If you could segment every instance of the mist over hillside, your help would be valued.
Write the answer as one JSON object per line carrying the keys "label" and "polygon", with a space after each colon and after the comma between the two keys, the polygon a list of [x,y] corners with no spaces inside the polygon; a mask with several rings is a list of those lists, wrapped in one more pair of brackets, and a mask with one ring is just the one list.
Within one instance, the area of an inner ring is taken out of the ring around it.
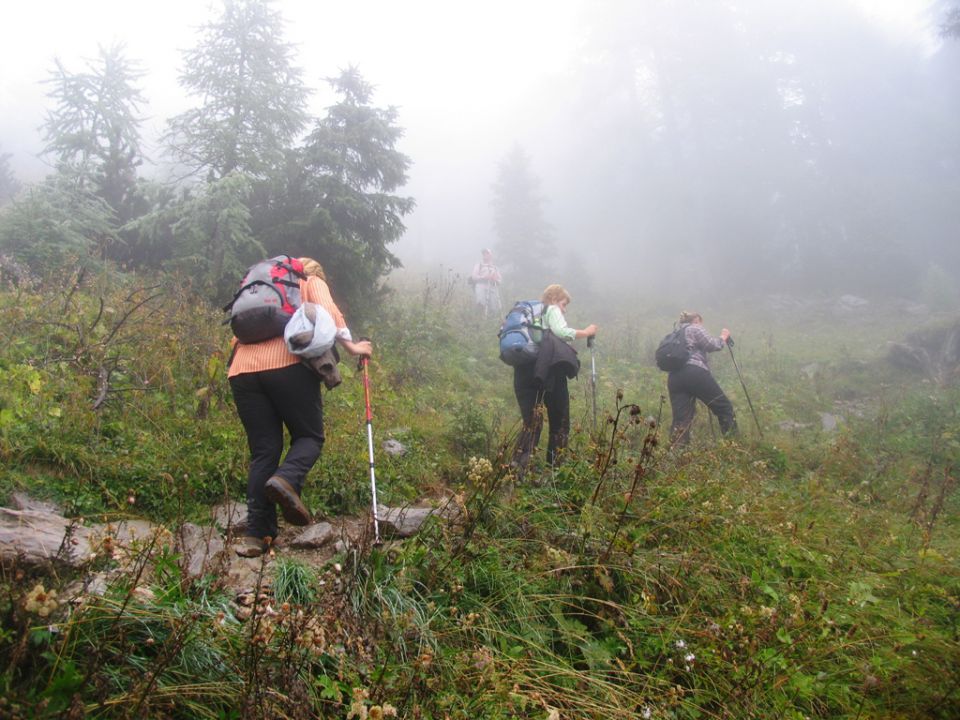
{"label": "mist over hillside", "polygon": [[[949,3],[763,2],[529,3],[519,10],[503,2],[474,7],[424,4],[406,12],[373,0],[333,9],[291,0],[269,4],[278,21],[268,27],[298,76],[302,117],[322,117],[338,98],[324,79],[354,65],[371,88],[370,103],[393,113],[394,148],[410,161],[391,192],[414,201],[379,242],[399,262],[417,271],[444,267],[466,274],[484,246],[494,248],[507,284],[529,295],[553,279],[575,286],[581,296],[628,288],[651,295],[688,293],[717,298],[769,293],[889,296],[956,303],[960,256],[955,239],[960,148],[955,130],[960,92],[953,80],[960,54]],[[4,158],[0,203],[65,165],[55,120],[72,101],[57,94],[59,81],[97,70],[97,47],[122,46],[139,99],[129,107],[139,139],[128,171],[174,192],[198,166],[172,151],[171,121],[203,102],[188,83],[190,48],[200,47],[217,7],[143,16],[167,32],[153,33],[110,2],[97,2],[76,18],[56,2],[18,9],[33,41],[11,43],[4,60],[0,151]],[[283,215],[265,216],[250,206],[253,239],[263,246],[305,253],[311,244],[277,226]],[[84,32],[40,32],[42,12],[61,9]],[[308,142],[310,123],[297,121],[281,145],[294,152]],[[169,254],[134,249],[133,260],[169,263]],[[306,220],[312,235],[336,232],[323,223]],[[257,165],[238,166],[258,184]],[[237,266],[253,260],[255,246],[250,244]],[[375,271],[390,271],[393,261],[385,255]],[[156,195],[136,211],[157,210]],[[522,246],[539,247],[532,263]],[[297,215],[279,202],[274,212]]]}

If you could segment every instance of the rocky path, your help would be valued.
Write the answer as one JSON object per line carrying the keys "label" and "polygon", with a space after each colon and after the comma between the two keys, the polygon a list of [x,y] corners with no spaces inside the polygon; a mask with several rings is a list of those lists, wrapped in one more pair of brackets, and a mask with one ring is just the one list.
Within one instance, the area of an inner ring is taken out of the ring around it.
{"label": "rocky path", "polygon": [[[245,505],[231,501],[213,508],[210,525],[185,523],[173,528],[134,518],[120,518],[109,522],[91,523],[82,518],[66,518],[58,508],[48,503],[36,501],[21,493],[14,493],[6,507],[0,507],[0,563],[16,562],[26,566],[66,566],[80,571],[89,570],[78,592],[101,593],[113,577],[122,573],[164,548],[176,552],[184,577],[194,579],[214,572],[228,588],[244,594],[254,587],[261,573],[269,581],[272,565],[278,557],[292,557],[312,567],[321,567],[338,554],[368,547],[373,538],[369,517],[347,517],[324,520],[305,527],[284,527],[277,539],[275,552],[264,558],[242,559],[233,552],[232,542],[244,533],[246,518]],[[385,540],[394,541],[414,536],[433,515],[447,520],[459,514],[458,506],[448,499],[433,500],[428,504],[398,508],[380,506],[378,514],[381,535]]]}

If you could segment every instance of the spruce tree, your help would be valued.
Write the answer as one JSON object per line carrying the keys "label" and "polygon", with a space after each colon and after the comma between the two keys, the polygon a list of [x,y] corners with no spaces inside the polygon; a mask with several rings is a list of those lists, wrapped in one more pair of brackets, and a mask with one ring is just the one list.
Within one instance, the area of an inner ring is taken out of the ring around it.
{"label": "spruce tree", "polygon": [[51,88],[48,95],[56,104],[48,113],[43,127],[45,146],[43,152],[55,158],[57,171],[76,183],[79,189],[99,197],[112,209],[118,227],[137,215],[137,169],[143,161],[139,128],[141,121],[139,110],[144,99],[136,84],[142,75],[137,63],[126,59],[123,46],[115,46],[108,49],[100,48],[97,62],[91,62],[85,72],[71,72],[57,59],[55,69],[47,81]]}
{"label": "spruce tree", "polygon": [[173,118],[165,138],[174,157],[195,173],[206,173],[209,180],[221,179],[233,172],[242,172],[255,177],[265,176],[280,164],[285,150],[291,146],[306,123],[305,104],[308,91],[301,81],[302,71],[293,65],[293,47],[283,41],[283,21],[280,13],[272,9],[270,0],[224,0],[223,12],[219,18],[203,27],[202,36],[197,46],[186,52],[180,82],[189,93],[201,98],[201,104]]}
{"label": "spruce tree", "polygon": [[493,191],[494,228],[498,238],[497,249],[502,265],[516,274],[527,278],[527,283],[535,287],[541,287],[551,280],[550,273],[554,271],[552,255],[555,247],[553,230],[544,217],[543,208],[544,201],[539,192],[539,180],[530,168],[530,158],[519,145],[515,145],[500,163]]}

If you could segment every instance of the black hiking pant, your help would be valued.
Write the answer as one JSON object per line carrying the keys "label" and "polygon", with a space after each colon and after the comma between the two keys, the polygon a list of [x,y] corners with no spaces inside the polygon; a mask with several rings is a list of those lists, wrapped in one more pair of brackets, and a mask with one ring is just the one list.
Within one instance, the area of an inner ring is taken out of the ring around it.
{"label": "black hiking pant", "polygon": [[695,416],[697,399],[702,401],[717,418],[722,434],[726,435],[738,432],[733,406],[709,371],[697,365],[687,364],[682,369],[670,372],[668,376],[668,388],[672,412],[671,438],[674,444],[686,445],[690,438],[690,429]]}
{"label": "black hiking pant", "polygon": [[559,452],[566,447],[570,429],[569,408],[569,395],[567,377],[560,371],[554,371],[548,383],[552,389],[548,391],[544,391],[534,377],[535,363],[514,367],[514,391],[522,416],[523,426],[514,455],[514,462],[522,468],[526,467],[533,449],[538,446],[542,428],[542,418],[536,410],[536,406],[541,400],[546,407],[549,429],[547,460],[551,465],[555,463]]}
{"label": "black hiking pant", "polygon": [[[251,457],[248,473],[247,495],[248,525],[247,536],[276,538],[278,530],[276,505],[268,500],[264,493],[265,483],[274,475],[282,477],[300,494],[306,477],[320,456],[324,442],[322,403],[318,376],[300,362],[283,368],[239,375],[229,379],[238,414],[246,432]],[[284,425],[290,433],[290,446],[282,462]]]}

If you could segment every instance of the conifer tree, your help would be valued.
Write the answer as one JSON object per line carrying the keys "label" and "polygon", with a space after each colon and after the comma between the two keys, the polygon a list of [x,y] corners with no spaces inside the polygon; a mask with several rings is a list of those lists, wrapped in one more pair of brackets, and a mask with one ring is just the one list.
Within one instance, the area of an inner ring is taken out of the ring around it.
{"label": "conifer tree", "polygon": [[44,127],[44,153],[55,157],[57,170],[77,184],[78,188],[102,199],[112,209],[117,225],[123,225],[137,214],[137,169],[142,163],[139,108],[144,99],[136,85],[142,74],[136,63],[126,59],[122,45],[106,49],[100,48],[98,60],[89,64],[86,72],[71,72],[57,59],[55,70],[46,82],[53,87],[48,94],[56,106],[48,112]]}
{"label": "conifer tree", "polygon": [[498,238],[497,249],[503,265],[526,278],[535,287],[541,286],[550,280],[550,273],[554,270],[551,256],[554,249],[553,231],[543,214],[543,199],[539,193],[539,180],[530,168],[530,158],[519,145],[515,145],[500,163],[496,180],[493,186],[494,227]]}
{"label": "conifer tree", "polygon": [[0,207],[10,202],[17,193],[20,188],[20,184],[10,166],[11,153],[0,153]]}
{"label": "conifer tree", "polygon": [[18,194],[15,200],[0,213],[0,255],[8,255],[25,264],[40,276],[61,271],[65,264],[87,264],[105,256],[105,249],[117,243],[115,217],[103,199],[84,189],[64,173],[53,173],[41,182],[28,187]]}
{"label": "conifer tree", "polygon": [[175,245],[172,266],[186,271],[208,295],[219,303],[228,299],[236,288],[236,284],[253,258],[263,257],[266,252],[250,231],[249,197],[251,190],[251,180],[241,173],[233,173],[225,177],[206,184],[176,208],[177,219],[170,228]]}
{"label": "conifer tree", "polygon": [[174,157],[194,172],[207,174],[208,179],[222,178],[237,170],[256,177],[264,176],[279,165],[285,152],[306,124],[305,103],[308,92],[301,80],[301,70],[293,65],[293,47],[282,40],[283,22],[280,13],[272,9],[270,0],[224,0],[222,16],[204,27],[198,45],[186,52],[180,82],[187,91],[201,99],[201,104],[173,118],[165,138]]}
{"label": "conifer tree", "polygon": [[286,173],[275,185],[269,213],[272,220],[265,243],[272,253],[289,246],[317,258],[329,271],[330,279],[338,298],[355,313],[370,307],[377,294],[380,278],[401,263],[387,247],[401,236],[405,228],[402,218],[414,208],[414,199],[395,194],[405,183],[410,159],[395,147],[404,132],[396,123],[398,114],[394,107],[380,108],[373,105],[373,88],[354,67],[329,80],[339,99],[317,123],[300,151],[290,156]]}

